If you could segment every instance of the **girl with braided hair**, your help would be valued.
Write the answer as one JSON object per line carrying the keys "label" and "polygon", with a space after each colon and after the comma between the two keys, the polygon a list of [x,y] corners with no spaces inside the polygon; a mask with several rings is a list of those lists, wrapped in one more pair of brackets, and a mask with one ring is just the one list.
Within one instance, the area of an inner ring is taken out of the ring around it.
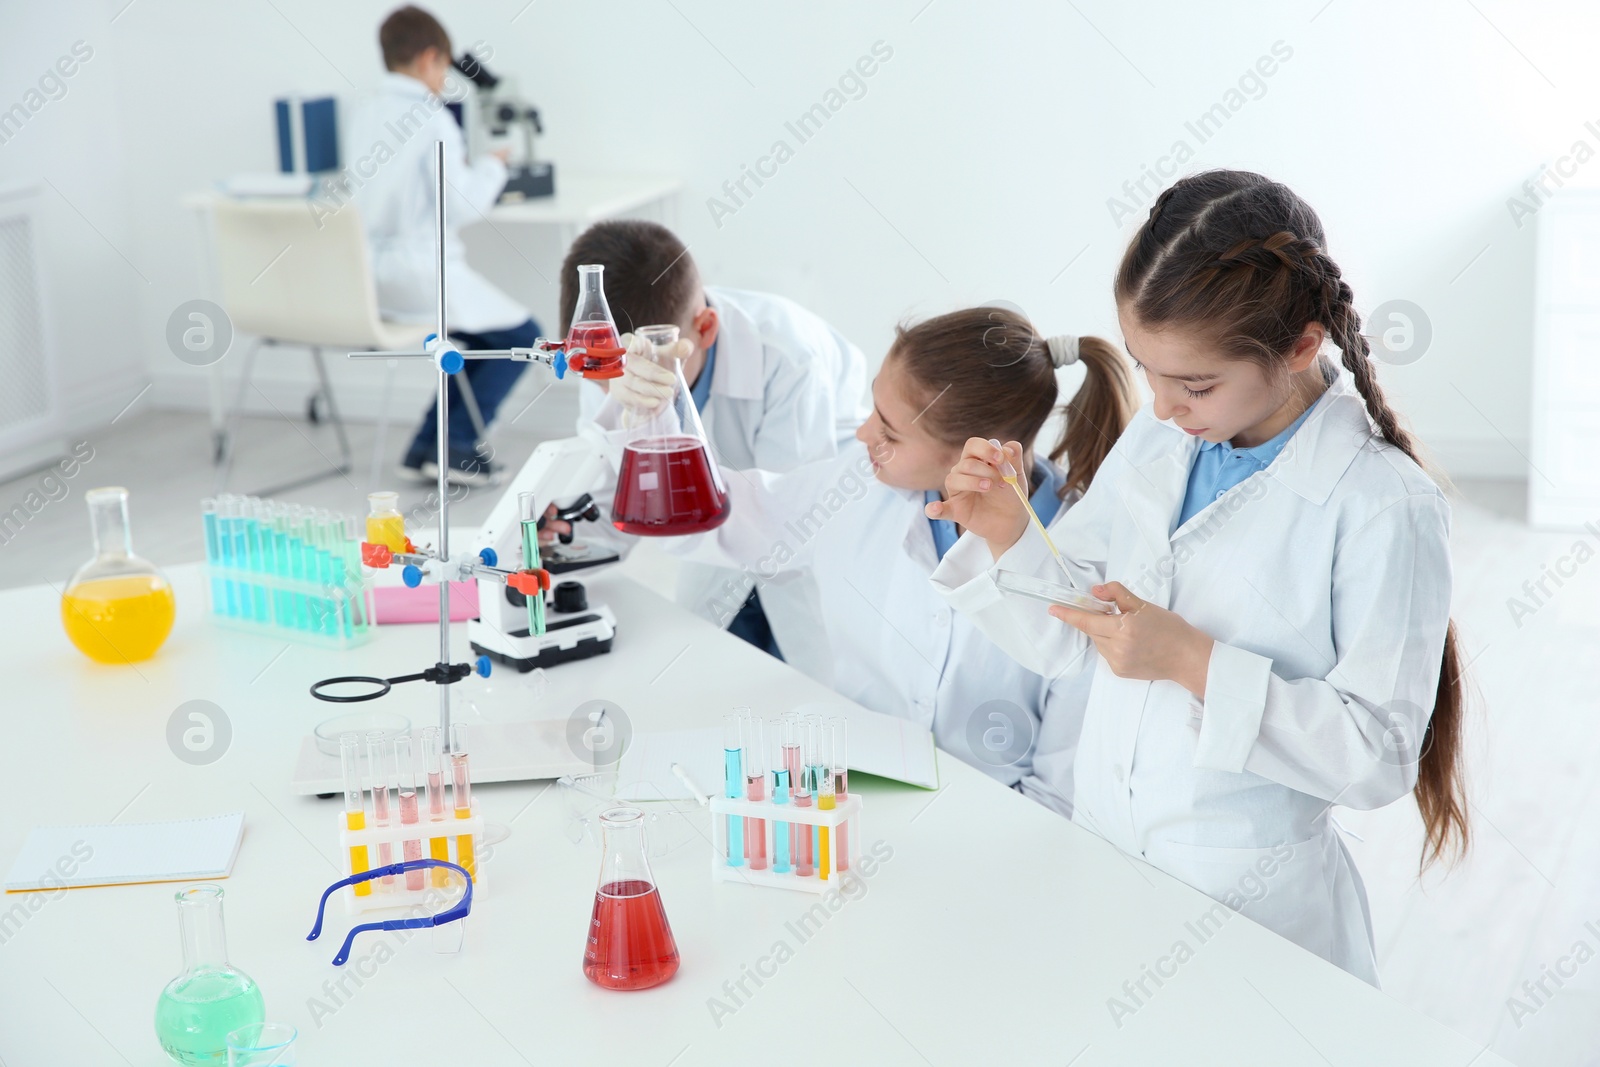
{"label": "girl with braided hair", "polygon": [[1000,568],[1060,580],[1054,562],[997,471],[1003,457],[1016,464],[1017,447],[970,439],[929,514],[953,519],[969,530],[932,575],[945,597],[1023,665],[1050,677],[1086,668],[1093,671],[1075,765],[1074,821],[1369,982],[1378,983],[1364,884],[1329,818],[1334,805],[1371,810],[1414,792],[1425,831],[1422,864],[1463,851],[1468,831],[1460,759],[1464,688],[1450,608],[1449,508],[1379,386],[1353,300],[1313,210],[1287,187],[1245,171],[1213,171],[1184,178],[1160,195],[1124,256],[1114,286],[1124,340],[1155,395],[1112,449],[1082,500],[1056,522],[1051,531],[1078,586],[1116,604],[1121,614],[1099,615],[1005,596],[992,578]]}

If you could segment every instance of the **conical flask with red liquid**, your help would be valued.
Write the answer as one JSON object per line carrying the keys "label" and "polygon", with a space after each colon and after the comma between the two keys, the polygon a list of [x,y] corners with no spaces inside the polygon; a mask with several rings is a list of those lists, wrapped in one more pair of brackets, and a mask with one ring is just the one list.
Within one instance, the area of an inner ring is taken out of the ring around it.
{"label": "conical flask with red liquid", "polygon": [[675,380],[673,399],[646,415],[630,410],[623,419],[627,434],[612,511],[612,522],[619,531],[641,536],[668,536],[698,533],[716,528],[728,518],[730,506],[726,485],[709,449],[707,438],[682,368],[682,361],[670,354],[675,349],[679,331],[677,326],[644,326],[635,335],[648,343],[648,354],[630,358],[647,358],[672,370]]}
{"label": "conical flask with red liquid", "polygon": [[649,988],[667,981],[677,972],[681,960],[655,883],[647,861],[644,838],[644,813],[636,807],[615,807],[600,814],[604,853],[584,959],[584,975],[606,989],[633,990]]}
{"label": "conical flask with red liquid", "polygon": [[[568,352],[568,367],[585,378],[603,379],[620,377],[623,371],[625,350],[620,342],[619,333],[605,297],[603,286],[603,264],[578,265],[579,291],[565,344]],[[572,354],[574,349],[582,349],[581,354]]]}

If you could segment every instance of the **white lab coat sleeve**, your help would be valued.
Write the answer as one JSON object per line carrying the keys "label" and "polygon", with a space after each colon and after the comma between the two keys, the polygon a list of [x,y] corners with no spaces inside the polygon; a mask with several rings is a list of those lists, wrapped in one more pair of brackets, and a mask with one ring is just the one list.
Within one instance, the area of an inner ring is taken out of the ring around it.
{"label": "white lab coat sleeve", "polygon": [[[1086,635],[1049,615],[1046,603],[1000,591],[993,577],[998,570],[1015,571],[1060,584],[1064,577],[1042,539],[1032,527],[996,561],[985,542],[970,532],[962,535],[929,578],[950,605],[970,618],[979,629],[1024,668],[1052,679],[1080,671],[1092,658],[1092,644]],[[1086,590],[1105,581],[1110,526],[1116,505],[1117,481],[1124,465],[1119,450],[1113,449],[1084,496],[1057,516],[1050,528],[1050,537],[1066,561],[1078,589]]]}
{"label": "white lab coat sleeve", "polygon": [[1273,672],[1270,658],[1217,642],[1211,655],[1194,762],[1197,767],[1234,772],[1248,771],[1308,794],[1357,809],[1378,808],[1404,796],[1415,786],[1421,742],[1435,701],[1451,595],[1448,506],[1441,495],[1422,493],[1398,499],[1337,543],[1332,571],[1331,623],[1336,660],[1324,678],[1285,679]]}
{"label": "white lab coat sleeve", "polygon": [[487,154],[469,165],[466,160],[464,138],[460,129],[446,109],[440,109],[442,120],[434,122],[445,145],[446,169],[446,208],[449,220],[457,227],[483,219],[494,205],[507,180],[507,166],[498,157]]}
{"label": "white lab coat sleeve", "polygon": [[838,448],[835,432],[835,407],[832,384],[825,379],[819,361],[803,352],[800,359],[780,362],[778,373],[769,375],[764,384],[763,417],[754,438],[753,453],[756,467],[766,470],[787,471],[811,461],[834,455]]}

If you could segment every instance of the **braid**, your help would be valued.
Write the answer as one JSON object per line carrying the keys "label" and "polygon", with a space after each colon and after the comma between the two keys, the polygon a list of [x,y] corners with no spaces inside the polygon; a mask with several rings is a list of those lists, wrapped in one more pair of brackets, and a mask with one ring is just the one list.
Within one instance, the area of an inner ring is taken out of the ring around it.
{"label": "braid", "polygon": [[1317,261],[1321,282],[1318,296],[1322,319],[1342,353],[1343,366],[1349,371],[1369,415],[1382,438],[1421,465],[1411,434],[1401,426],[1397,414],[1389,404],[1378,380],[1370,355],[1369,343],[1361,331],[1361,317],[1355,308],[1352,289],[1342,278],[1338,265],[1319,249]]}

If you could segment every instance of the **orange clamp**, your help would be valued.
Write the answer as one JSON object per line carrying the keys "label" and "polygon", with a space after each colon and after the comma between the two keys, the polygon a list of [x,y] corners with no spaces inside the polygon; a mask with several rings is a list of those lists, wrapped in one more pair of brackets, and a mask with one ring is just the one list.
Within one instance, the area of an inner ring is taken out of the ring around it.
{"label": "orange clamp", "polygon": [[388,567],[392,561],[394,554],[388,546],[381,543],[361,542],[361,558],[364,565],[375,568],[383,569]]}
{"label": "orange clamp", "polygon": [[517,571],[507,577],[507,585],[525,595],[534,595],[541,591],[548,591],[551,587],[551,577],[548,571],[542,569]]}

